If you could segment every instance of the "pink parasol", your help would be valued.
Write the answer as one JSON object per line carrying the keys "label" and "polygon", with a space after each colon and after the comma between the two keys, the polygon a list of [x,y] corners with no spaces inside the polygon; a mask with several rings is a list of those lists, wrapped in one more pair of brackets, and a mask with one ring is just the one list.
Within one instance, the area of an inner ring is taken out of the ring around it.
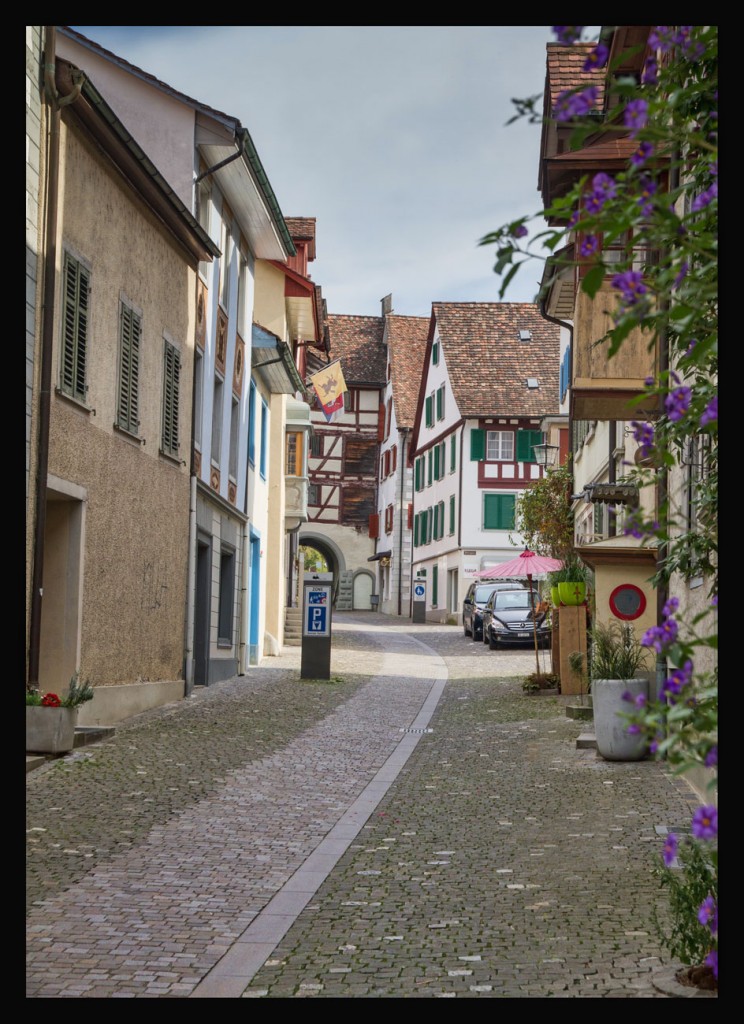
{"label": "pink parasol", "polygon": [[533,625],[537,671],[540,672],[538,655],[537,634],[537,626],[532,597],[532,575],[538,575],[558,570],[563,567],[563,562],[557,559],[538,555],[526,548],[519,556],[512,559],[474,574],[481,579],[514,578],[528,578],[530,593],[530,605],[533,610]]}

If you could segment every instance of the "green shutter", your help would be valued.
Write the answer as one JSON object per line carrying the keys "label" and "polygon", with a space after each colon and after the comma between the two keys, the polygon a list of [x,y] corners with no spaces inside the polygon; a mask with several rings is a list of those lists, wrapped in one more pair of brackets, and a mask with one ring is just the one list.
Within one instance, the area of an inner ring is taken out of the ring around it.
{"label": "green shutter", "polygon": [[450,444],[450,471],[454,472],[456,468],[456,434],[452,434]]}
{"label": "green shutter", "polygon": [[439,501],[439,533],[438,535],[440,540],[444,536],[445,518],[445,512],[444,501]]}
{"label": "green shutter", "polygon": [[139,369],[139,355],[141,332],[141,320],[133,310],[124,304],[120,304],[120,366],[117,425],[122,429],[137,435],[139,426],[138,411]]}
{"label": "green shutter", "polygon": [[439,444],[434,449],[434,479],[436,480],[440,479],[440,455]]}
{"label": "green shutter", "polygon": [[432,397],[428,396],[425,400],[425,418],[426,426],[433,426]]}
{"label": "green shutter", "polygon": [[432,349],[432,361],[433,365],[438,365],[439,361],[439,342],[433,342]]}
{"label": "green shutter", "polygon": [[516,460],[522,462],[530,462],[534,463],[536,460],[533,445],[542,443],[542,432],[530,430],[518,430],[516,444]]}
{"label": "green shutter", "polygon": [[427,486],[430,486],[432,483],[432,451],[430,448],[427,454]]}
{"label": "green shutter", "polygon": [[420,480],[421,474],[421,470],[420,459],[415,459],[415,490],[418,492],[421,488]]}
{"label": "green shutter", "polygon": [[435,505],[433,511],[433,539],[439,539],[439,505]]}
{"label": "green shutter", "polygon": [[425,510],[420,513],[419,545],[425,545],[427,542],[427,511]]}
{"label": "green shutter", "polygon": [[416,547],[419,545],[419,514],[414,515],[413,534],[413,546]]}
{"label": "green shutter", "polygon": [[441,386],[436,393],[436,407],[437,419],[440,420],[444,417],[444,386]]}
{"label": "green shutter", "polygon": [[484,529],[490,529],[507,530],[514,529],[515,523],[515,496],[511,494],[484,494]]}
{"label": "green shutter", "polygon": [[432,571],[432,595],[431,602],[434,607],[438,604],[438,565],[434,564]]}
{"label": "green shutter", "polygon": [[449,511],[449,534],[454,534],[455,530],[455,495],[450,496]]}
{"label": "green shutter", "polygon": [[485,460],[486,446],[486,432],[482,429],[472,429],[470,436],[470,461],[481,461]]}
{"label": "green shutter", "polygon": [[427,512],[427,543],[431,543],[433,536],[434,511],[432,507],[430,507]]}
{"label": "green shutter", "polygon": [[89,274],[77,260],[65,252],[63,294],[62,327],[63,331],[60,387],[63,392],[81,401],[85,401],[87,389],[86,383],[88,318],[89,314]]}

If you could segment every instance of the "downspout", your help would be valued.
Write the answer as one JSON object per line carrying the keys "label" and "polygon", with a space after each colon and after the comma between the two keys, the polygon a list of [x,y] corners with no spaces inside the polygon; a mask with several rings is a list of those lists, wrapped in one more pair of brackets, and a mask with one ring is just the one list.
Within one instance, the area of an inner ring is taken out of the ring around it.
{"label": "downspout", "polygon": [[[548,321],[568,330],[569,334],[569,356],[568,377],[569,387],[572,391],[573,373],[573,337],[574,329],[572,324],[552,316],[545,311],[545,299],[541,298],[538,303],[540,315]],[[569,399],[568,432],[568,440],[571,470],[571,494],[575,493],[575,484],[573,450],[573,418],[571,412],[571,403]]]}
{"label": "downspout", "polygon": [[194,183],[196,185],[207,176],[218,170],[244,155],[244,134],[238,130],[236,133],[238,144],[238,148],[237,152],[218,163],[207,169],[197,176]]}
{"label": "downspout", "polygon": [[49,112],[49,134],[47,167],[45,249],[41,334],[41,365],[39,391],[39,421],[34,550],[29,631],[29,648],[27,689],[37,689],[39,684],[39,671],[47,492],[51,399],[55,285],[56,281],[56,243],[58,212],[59,166],[61,107],[77,100],[82,88],[82,79],[76,83],[72,92],[61,98],[56,90],[56,26],[46,26],[44,30],[44,89]]}
{"label": "downspout", "polygon": [[400,490],[400,521],[399,544],[398,573],[398,594],[397,613],[400,617],[402,613],[402,585],[403,563],[403,541],[404,519],[404,499],[405,493],[404,489],[405,479],[405,453],[407,430],[401,430],[401,453],[399,462],[401,479]]}
{"label": "downspout", "polygon": [[192,415],[192,468],[190,478],[189,522],[188,539],[187,600],[186,621],[185,682],[184,696],[188,697],[192,694],[194,687],[194,654],[196,570],[196,549],[197,521],[196,517],[197,503],[197,478],[193,465],[193,454],[194,450],[193,439],[193,413]]}
{"label": "downspout", "polygon": [[[247,518],[243,526],[243,559],[241,569],[241,605],[239,639],[239,652],[238,675],[243,677],[246,673],[246,665],[247,659],[249,611],[248,604],[248,590],[251,547],[250,546],[250,525]],[[260,571],[258,566],[255,571]]]}

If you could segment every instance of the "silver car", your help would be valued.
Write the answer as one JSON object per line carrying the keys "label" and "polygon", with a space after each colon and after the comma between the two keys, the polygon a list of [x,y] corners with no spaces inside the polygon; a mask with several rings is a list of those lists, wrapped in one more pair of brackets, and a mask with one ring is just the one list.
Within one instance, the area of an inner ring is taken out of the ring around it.
{"label": "silver car", "polygon": [[462,617],[464,636],[472,636],[473,640],[483,639],[483,610],[490,595],[495,591],[518,590],[524,590],[523,584],[517,582],[499,581],[483,581],[471,583],[464,599]]}

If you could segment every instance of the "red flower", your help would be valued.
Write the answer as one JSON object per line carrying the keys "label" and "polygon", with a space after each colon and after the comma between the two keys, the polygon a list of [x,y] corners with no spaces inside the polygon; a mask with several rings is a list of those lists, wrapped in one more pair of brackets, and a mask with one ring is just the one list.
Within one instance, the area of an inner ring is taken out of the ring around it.
{"label": "red flower", "polygon": [[41,705],[47,707],[60,707],[62,702],[58,696],[54,693],[46,693],[42,699]]}

